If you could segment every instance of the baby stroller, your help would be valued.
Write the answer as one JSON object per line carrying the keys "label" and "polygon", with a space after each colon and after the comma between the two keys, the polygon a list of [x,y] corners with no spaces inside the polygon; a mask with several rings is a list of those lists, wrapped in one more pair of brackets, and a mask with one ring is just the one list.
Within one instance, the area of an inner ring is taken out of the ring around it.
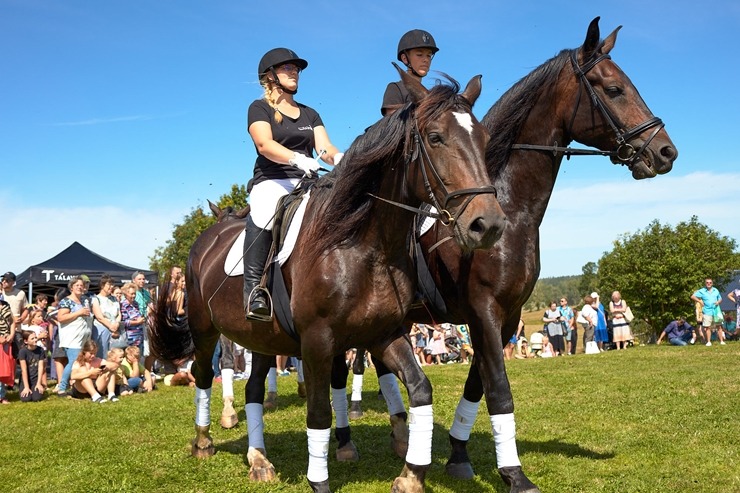
{"label": "baby stroller", "polygon": [[443,363],[452,363],[460,361],[461,351],[461,343],[459,339],[456,335],[447,335],[445,338],[445,344],[447,352],[441,358]]}
{"label": "baby stroller", "polygon": [[540,332],[536,332],[531,334],[529,342],[530,350],[535,356],[539,356],[539,354],[542,350],[543,346],[543,334]]}

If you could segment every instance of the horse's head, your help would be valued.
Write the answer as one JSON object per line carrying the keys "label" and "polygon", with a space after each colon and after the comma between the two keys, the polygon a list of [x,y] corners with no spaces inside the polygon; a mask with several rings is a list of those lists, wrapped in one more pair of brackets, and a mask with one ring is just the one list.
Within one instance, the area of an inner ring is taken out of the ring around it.
{"label": "horse's head", "polygon": [[407,183],[413,196],[421,202],[432,202],[443,217],[442,221],[452,226],[458,244],[466,251],[483,248],[488,249],[499,239],[505,226],[506,218],[495,196],[495,192],[486,169],[485,149],[489,139],[488,133],[472,113],[472,107],[481,92],[481,76],[471,78],[462,94],[458,94],[459,86],[454,80],[452,86],[439,84],[429,91],[416,79],[407,74],[395,65],[414,102],[410,110],[415,120],[406,141],[406,153],[408,164]]}
{"label": "horse's head", "polygon": [[212,213],[216,218],[218,223],[219,223],[231,220],[237,220],[244,219],[249,213],[250,209],[249,205],[237,211],[231,206],[227,206],[222,209],[215,204],[208,200],[209,207]]}
{"label": "horse's head", "polygon": [[[654,117],[631,81],[608,55],[614,46],[620,26],[601,42],[597,17],[591,22],[583,45],[571,53],[571,63],[578,87],[573,93],[575,109],[568,123],[570,137],[584,144],[613,152],[612,161],[629,167],[635,179],[647,178],[669,172],[678,153],[659,118]],[[566,71],[566,77],[574,77]]]}

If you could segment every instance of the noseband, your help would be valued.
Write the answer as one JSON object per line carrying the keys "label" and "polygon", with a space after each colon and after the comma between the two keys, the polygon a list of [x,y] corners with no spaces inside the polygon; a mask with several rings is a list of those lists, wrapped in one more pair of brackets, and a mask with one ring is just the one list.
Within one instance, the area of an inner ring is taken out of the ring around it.
{"label": "noseband", "polygon": [[[604,54],[593,58],[583,66],[579,66],[575,49],[570,56],[571,63],[575,74],[579,79],[579,89],[575,106],[568,127],[568,135],[572,134],[572,129],[580,103],[583,88],[585,87],[591,99],[593,106],[598,109],[616,136],[617,149],[613,151],[606,151],[565,147],[558,147],[556,142],[554,146],[544,146],[525,144],[514,144],[511,149],[532,150],[541,150],[552,151],[555,155],[560,152],[568,158],[572,155],[598,155],[609,156],[613,163],[626,165],[630,170],[640,158],[645,150],[665,125],[660,118],[654,117],[626,131],[621,131],[624,127],[599,97],[586,75],[592,69],[602,60],[611,59],[610,54]],[[653,131],[641,146],[636,150],[630,141],[649,129],[655,127]]]}
{"label": "noseband", "polygon": [[[413,147],[411,154],[406,159],[406,165],[418,160],[424,182],[424,186],[432,205],[438,212],[428,211],[370,194],[374,198],[418,214],[438,219],[446,226],[452,226],[464,211],[469,204],[477,195],[491,193],[496,197],[496,190],[494,186],[489,186],[464,189],[448,192],[443,181],[429,155],[418,128],[416,120],[412,131]],[[427,167],[445,195],[441,205],[432,190]],[[464,196],[468,196],[462,205],[454,216],[447,209],[451,200]]]}

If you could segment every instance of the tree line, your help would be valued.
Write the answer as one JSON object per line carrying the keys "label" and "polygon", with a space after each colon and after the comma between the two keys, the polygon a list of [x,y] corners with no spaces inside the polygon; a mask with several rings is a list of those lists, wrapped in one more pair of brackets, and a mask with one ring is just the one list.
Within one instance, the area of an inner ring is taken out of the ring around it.
{"label": "tree line", "polygon": [[[600,294],[605,306],[612,292],[618,290],[631,307],[637,319],[636,324],[645,324],[648,332],[657,333],[678,315],[693,321],[694,308],[689,296],[703,284],[704,277],[711,277],[717,287],[723,294],[735,271],[740,270],[740,257],[735,240],[723,235],[700,223],[696,215],[674,226],[666,225],[654,220],[641,230],[618,237],[613,243],[611,251],[606,252],[598,261],[590,261],[584,264],[580,275],[539,279],[530,297],[524,306],[525,310],[544,309],[553,300],[565,295],[573,306],[581,306],[583,296],[597,290]],[[201,204],[183,218],[183,223],[174,225],[172,237],[150,257],[150,269],[158,271],[163,277],[172,265],[186,266],[190,248],[198,235],[217,220]],[[230,206],[237,210],[247,206],[246,186],[234,184],[228,193],[221,196],[216,203],[221,209]]]}

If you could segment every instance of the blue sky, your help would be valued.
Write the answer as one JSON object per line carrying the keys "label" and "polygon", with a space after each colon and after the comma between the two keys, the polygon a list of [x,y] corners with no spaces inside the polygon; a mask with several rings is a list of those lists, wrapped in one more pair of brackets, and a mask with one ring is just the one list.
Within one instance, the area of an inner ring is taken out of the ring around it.
{"label": "blue sky", "polygon": [[634,83],[655,115],[661,117],[680,154],[671,174],[636,183],[625,169],[601,157],[576,157],[563,164],[542,228],[542,277],[578,274],[585,262],[597,260],[620,234],[637,231],[654,219],[671,225],[693,216],[723,234],[740,241],[740,166],[736,144],[740,138],[738,83],[740,76],[737,34],[740,23],[740,4],[733,1],[589,1],[430,0],[422,2],[387,1],[361,2],[332,1],[260,3],[245,1],[137,1],[119,2],[0,0],[0,209],[5,239],[0,244],[0,271],[19,271],[51,257],[76,240],[106,257],[134,267],[147,267],[149,256],[171,236],[172,227],[195,207],[228,192],[232,183],[247,183],[256,154],[246,131],[246,108],[261,92],[255,71],[260,57],[271,48],[285,45],[309,61],[296,99],[319,110],[332,140],[341,150],[378,117],[385,84],[398,78],[392,65],[399,36],[413,27],[431,31],[440,47],[432,69],[448,73],[464,84],[474,75],[483,73],[483,92],[474,109],[479,118],[515,82],[562,49],[580,46],[591,18],[600,16],[602,37],[623,24],[612,56]]}

